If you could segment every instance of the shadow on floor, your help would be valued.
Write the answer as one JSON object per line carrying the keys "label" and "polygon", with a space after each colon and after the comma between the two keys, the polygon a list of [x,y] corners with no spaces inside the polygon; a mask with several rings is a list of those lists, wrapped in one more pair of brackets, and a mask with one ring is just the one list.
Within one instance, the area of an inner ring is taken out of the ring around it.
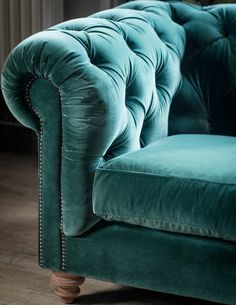
{"label": "shadow on floor", "polygon": [[106,290],[92,294],[81,295],[75,304],[85,305],[108,304],[120,304],[124,302],[130,302],[138,305],[137,300],[140,304],[157,305],[190,305],[188,304],[195,305],[216,305],[216,303],[209,302],[200,300],[187,298],[166,294],[140,289],[129,287],[122,286],[118,286],[118,288],[110,290]]}

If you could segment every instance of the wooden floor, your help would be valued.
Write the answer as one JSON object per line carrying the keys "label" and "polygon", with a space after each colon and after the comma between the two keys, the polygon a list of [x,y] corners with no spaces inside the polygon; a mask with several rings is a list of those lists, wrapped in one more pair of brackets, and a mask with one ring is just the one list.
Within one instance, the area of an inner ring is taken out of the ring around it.
{"label": "wooden floor", "polygon": [[[51,292],[49,281],[50,272],[40,269],[37,262],[37,166],[35,158],[25,156],[0,154],[0,305],[57,305],[61,304]],[[154,305],[213,305],[213,303],[172,296],[143,290],[126,287],[122,287],[114,284],[87,279],[81,290],[81,295],[77,303],[83,305],[90,305],[94,304],[99,305],[112,304],[121,305],[141,305],[145,304]]]}

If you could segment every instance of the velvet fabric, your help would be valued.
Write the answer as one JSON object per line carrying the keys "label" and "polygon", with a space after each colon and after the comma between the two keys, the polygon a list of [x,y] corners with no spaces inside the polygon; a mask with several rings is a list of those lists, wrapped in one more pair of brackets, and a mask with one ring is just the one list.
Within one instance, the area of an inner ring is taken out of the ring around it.
{"label": "velvet fabric", "polygon": [[[122,8],[135,10],[145,15],[145,17],[154,19],[156,24],[155,29],[162,40],[166,43],[166,32],[170,25],[162,23],[163,19],[159,16],[166,14],[175,23],[181,26],[185,33],[185,52],[181,64],[181,86],[171,105],[169,120],[169,130],[170,134],[183,133],[210,133],[217,134],[236,135],[236,126],[234,116],[236,110],[236,106],[234,102],[236,94],[235,82],[236,46],[235,40],[236,34],[235,4],[227,4],[207,6],[201,6],[183,3],[165,3],[158,1],[132,1],[121,6]],[[174,31],[170,40],[176,39],[176,34]]]}
{"label": "velvet fabric", "polygon": [[[82,275],[86,277],[99,279],[136,287],[149,289],[162,292],[214,301],[226,304],[235,305],[236,295],[235,287],[236,277],[236,247],[234,242],[228,242],[213,238],[205,238],[196,236],[159,231],[131,225],[127,225],[123,223],[104,223],[102,222],[87,233],[77,237],[66,237],[67,255],[67,271],[73,273]],[[195,303],[201,305],[201,299]]]}
{"label": "velvet fabric", "polygon": [[[177,133],[214,133],[230,135],[236,135],[234,119],[236,93],[235,88],[235,36],[236,26],[235,15],[236,9],[235,5],[222,5],[203,8],[182,3],[167,3],[156,1],[133,1],[118,8],[98,13],[89,18],[79,19],[66,22],[28,38],[13,50],[3,70],[2,88],[7,104],[15,116],[25,125],[35,130],[39,130],[39,120],[25,100],[27,88],[38,79],[47,79],[59,94],[61,130],[60,190],[63,216],[63,229],[66,235],[75,235],[83,233],[95,224],[100,219],[92,212],[92,188],[95,168],[112,158],[147,145],[167,135]],[[49,113],[53,112],[54,103],[49,102],[50,112],[45,112],[40,119],[42,131],[46,128],[43,121],[50,120]],[[45,181],[49,180],[47,173],[43,173]],[[50,197],[44,196],[44,200],[50,201]],[[47,156],[42,156],[42,163]],[[50,141],[43,144],[51,145]]]}
{"label": "velvet fabric", "polygon": [[[38,129],[39,149],[39,203],[39,241],[40,245],[39,250],[39,261],[41,266],[51,266],[51,265],[60,267],[62,259],[61,246],[62,239],[60,230],[61,216],[61,198],[60,187],[61,179],[60,175],[61,155],[61,147],[60,145],[62,136],[60,112],[61,110],[60,98],[58,90],[48,80],[42,79],[38,79],[32,83],[28,94],[31,101],[31,105],[32,109],[37,109],[37,115],[40,120],[40,124],[44,126],[43,130]],[[44,103],[49,100],[52,103]],[[50,145],[45,145],[45,143],[50,143]]]}
{"label": "velvet fabric", "polygon": [[229,240],[236,241],[236,137],[205,135],[178,135],[161,139],[143,149],[120,156],[111,160],[96,170],[93,191],[93,205],[94,213],[106,220],[123,222],[167,231],[207,236]]}
{"label": "velvet fabric", "polygon": [[113,158],[139,149],[172,134],[187,133],[206,133],[236,136],[234,115],[236,108],[236,72],[235,68],[236,54],[236,4],[202,7],[182,3],[151,1],[133,1],[118,8],[101,12],[89,17],[66,22],[30,37],[17,46],[11,53],[3,69],[2,90],[9,109],[21,123],[35,131],[39,140],[39,258],[41,266],[48,268],[160,291],[201,298],[234,305],[236,300],[235,281],[236,268],[235,261],[236,248],[235,243],[219,239],[167,232],[121,223],[105,223],[92,212],[92,192],[95,170]]}

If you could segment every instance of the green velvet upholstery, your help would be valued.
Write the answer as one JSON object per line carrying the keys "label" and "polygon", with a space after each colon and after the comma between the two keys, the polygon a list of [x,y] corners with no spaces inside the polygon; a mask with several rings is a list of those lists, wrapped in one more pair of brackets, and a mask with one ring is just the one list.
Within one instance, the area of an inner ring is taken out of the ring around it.
{"label": "green velvet upholstery", "polygon": [[236,137],[205,135],[178,135],[164,138],[140,150],[122,155],[107,162],[101,167],[96,170],[94,183],[93,206],[95,214],[109,221],[119,221],[161,230],[219,238],[236,241]]}
{"label": "green velvet upholstery", "polygon": [[[227,241],[219,238],[164,231],[119,223],[105,222],[92,212],[93,181],[96,169],[100,170],[111,159],[147,146],[170,135],[179,134],[213,134],[236,137],[235,115],[236,107],[236,4],[200,7],[178,2],[133,1],[114,9],[98,13],[86,18],[69,21],[32,36],[21,43],[11,52],[3,69],[2,80],[2,90],[8,107],[19,121],[36,132],[39,143],[39,261],[41,266],[54,270],[58,270],[155,290],[222,302],[232,305],[236,304],[236,267],[235,263],[236,247],[231,234]],[[226,215],[231,214],[224,205]],[[227,161],[223,154],[221,160]]]}
{"label": "green velvet upholstery", "polygon": [[[116,223],[106,224],[100,223],[97,227],[80,237],[66,237],[66,243],[69,250],[67,256],[67,271],[74,273],[81,274],[87,277],[96,278],[136,287],[139,287],[174,294],[195,297],[227,304],[235,305],[236,259],[235,261],[236,251],[235,243],[222,241],[214,238],[204,238],[188,235],[164,232],[131,225],[129,226],[122,223]],[[200,300],[195,303],[201,304]]]}

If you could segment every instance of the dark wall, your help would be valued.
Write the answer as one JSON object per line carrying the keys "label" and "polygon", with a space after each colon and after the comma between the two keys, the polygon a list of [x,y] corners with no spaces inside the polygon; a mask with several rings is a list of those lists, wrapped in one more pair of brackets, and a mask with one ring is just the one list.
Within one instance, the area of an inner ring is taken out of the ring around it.
{"label": "dark wall", "polygon": [[1,91],[0,92],[0,152],[5,152],[28,153],[32,153],[36,152],[37,145],[37,141],[36,136],[33,131],[29,129],[24,127],[19,123],[15,119],[8,109],[4,101]]}
{"label": "dark wall", "polygon": [[100,1],[96,0],[71,0],[66,0],[64,4],[64,16],[65,20],[73,19],[75,18],[84,17],[89,15],[97,11],[99,11],[100,7]]}
{"label": "dark wall", "polygon": [[123,0],[65,0],[64,5],[64,16],[65,20],[67,20],[81,17],[85,17],[98,11],[105,9],[111,8],[123,3],[127,2],[129,1]]}

